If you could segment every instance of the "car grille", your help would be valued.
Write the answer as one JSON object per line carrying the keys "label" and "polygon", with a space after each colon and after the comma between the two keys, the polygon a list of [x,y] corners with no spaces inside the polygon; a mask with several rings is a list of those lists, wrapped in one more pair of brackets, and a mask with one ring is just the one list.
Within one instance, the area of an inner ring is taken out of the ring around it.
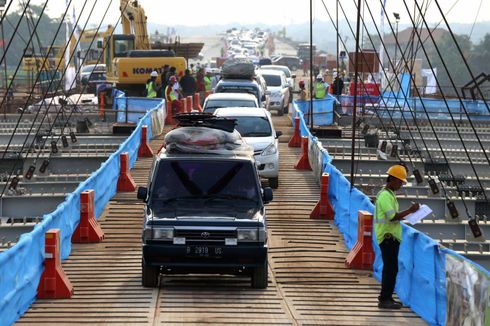
{"label": "car grille", "polygon": [[175,230],[174,237],[182,237],[187,239],[185,240],[204,241],[225,241],[226,238],[237,238],[236,230]]}

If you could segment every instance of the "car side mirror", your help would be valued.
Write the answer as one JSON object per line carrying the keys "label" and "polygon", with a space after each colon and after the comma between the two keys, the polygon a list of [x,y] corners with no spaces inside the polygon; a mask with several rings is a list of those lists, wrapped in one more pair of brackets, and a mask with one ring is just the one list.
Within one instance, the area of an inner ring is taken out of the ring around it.
{"label": "car side mirror", "polygon": [[148,193],[148,191],[147,187],[138,187],[137,192],[137,198],[145,202],[146,202],[147,197]]}
{"label": "car side mirror", "polygon": [[291,78],[295,79],[296,78],[296,74],[292,74],[291,77]]}
{"label": "car side mirror", "polygon": [[266,204],[270,203],[273,199],[273,193],[272,188],[268,187],[265,187],[263,190],[263,202]]}
{"label": "car side mirror", "polygon": [[283,135],[283,132],[281,131],[276,131],[276,138],[278,138]]}

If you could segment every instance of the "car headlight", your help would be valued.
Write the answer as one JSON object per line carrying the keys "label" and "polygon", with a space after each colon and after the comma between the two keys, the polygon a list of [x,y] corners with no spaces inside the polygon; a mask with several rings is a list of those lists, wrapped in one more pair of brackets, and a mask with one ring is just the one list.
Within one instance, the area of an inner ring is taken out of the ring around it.
{"label": "car headlight", "polygon": [[273,155],[277,153],[277,149],[275,145],[276,144],[270,144],[269,146],[265,148],[261,155],[265,156],[269,155]]}
{"label": "car headlight", "polygon": [[153,232],[152,237],[153,239],[166,240],[170,240],[173,238],[174,232],[173,228],[153,228]]}
{"label": "car headlight", "polygon": [[257,241],[258,239],[258,231],[256,228],[252,229],[239,229],[241,228],[237,229],[237,237],[238,241]]}

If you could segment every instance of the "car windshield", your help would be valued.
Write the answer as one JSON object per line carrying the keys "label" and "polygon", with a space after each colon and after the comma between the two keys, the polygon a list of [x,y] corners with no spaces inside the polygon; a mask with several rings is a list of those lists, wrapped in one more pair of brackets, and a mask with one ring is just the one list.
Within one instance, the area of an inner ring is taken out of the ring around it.
{"label": "car windshield", "polygon": [[236,119],[236,124],[235,129],[240,133],[242,137],[267,137],[272,135],[272,129],[268,119],[265,117],[238,116],[237,116],[231,116],[226,118]]}
{"label": "car windshield", "polygon": [[241,86],[235,85],[231,86],[225,85],[227,86],[222,86],[217,88],[217,93],[245,93],[252,94],[259,98],[259,96],[258,89],[254,87],[250,86],[251,87],[245,86]]}
{"label": "car windshield", "polygon": [[155,211],[175,210],[178,206],[202,210],[204,206],[209,207],[216,205],[236,206],[254,208],[258,207],[260,199],[255,176],[254,166],[241,161],[197,160],[189,160],[181,159],[177,160],[161,161],[158,166],[157,176],[152,187],[150,204]]}
{"label": "car windshield", "polygon": [[264,74],[262,75],[266,82],[267,86],[273,86],[273,87],[277,86],[281,86],[281,80],[280,76],[276,75],[268,75]]}
{"label": "car windshield", "polygon": [[257,107],[256,103],[255,101],[247,100],[209,100],[208,102],[207,100],[204,110],[205,112],[209,112],[213,113],[215,109],[219,108],[228,107]]}

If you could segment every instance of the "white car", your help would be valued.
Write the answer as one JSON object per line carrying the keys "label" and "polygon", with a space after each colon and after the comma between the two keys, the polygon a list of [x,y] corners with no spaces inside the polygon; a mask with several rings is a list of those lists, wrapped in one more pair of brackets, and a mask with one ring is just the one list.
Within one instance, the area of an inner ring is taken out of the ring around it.
{"label": "white car", "polygon": [[291,104],[293,95],[292,93],[295,87],[295,81],[296,75],[291,73],[290,69],[286,66],[280,65],[265,65],[261,66],[261,69],[272,70],[277,70],[282,71],[285,73],[290,89],[290,96],[289,100]]}
{"label": "white car", "polygon": [[239,93],[215,93],[209,95],[206,99],[203,105],[203,112],[210,113],[214,113],[215,109],[226,107],[243,107],[258,108],[259,106],[257,99],[253,94]]}
{"label": "white car", "polygon": [[217,116],[235,119],[237,124],[235,128],[239,131],[242,137],[254,150],[254,156],[256,161],[259,174],[262,178],[268,178],[270,188],[277,188],[279,180],[279,159],[278,138],[282,135],[282,131],[275,131],[270,112],[262,108],[252,108],[248,109],[240,108],[232,108],[230,107],[217,109],[214,114]]}
{"label": "white car", "polygon": [[277,111],[279,116],[281,116],[285,113],[288,113],[290,94],[289,84],[286,79],[286,76],[283,71],[273,70],[260,69],[259,72],[261,76],[265,79],[267,85],[267,89],[270,93],[269,109]]}

